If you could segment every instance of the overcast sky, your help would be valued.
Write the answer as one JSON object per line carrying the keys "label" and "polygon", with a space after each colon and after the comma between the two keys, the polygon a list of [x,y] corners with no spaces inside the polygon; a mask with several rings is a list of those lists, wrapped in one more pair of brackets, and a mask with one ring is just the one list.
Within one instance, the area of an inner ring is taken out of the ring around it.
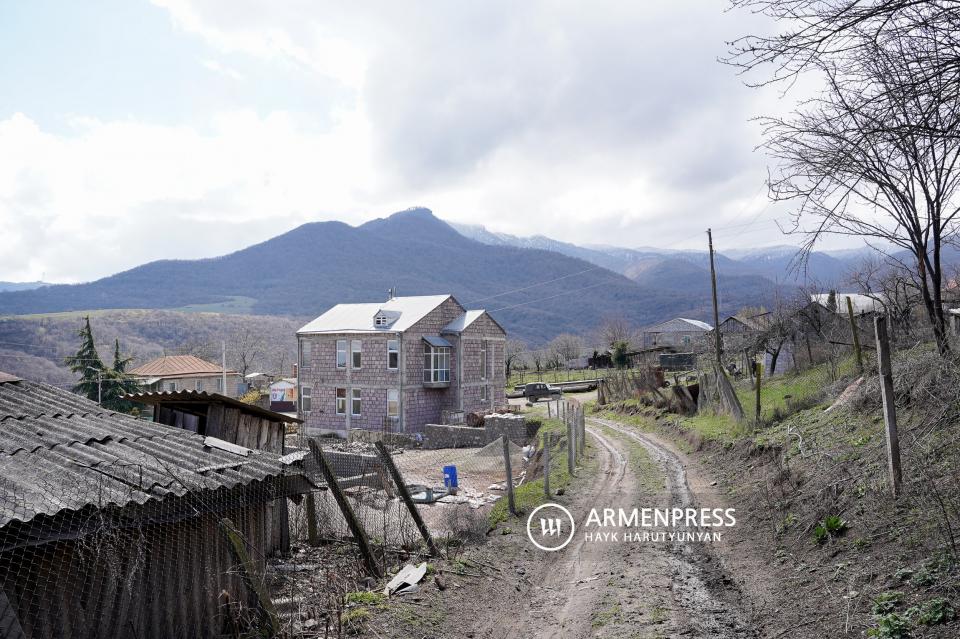
{"label": "overcast sky", "polygon": [[726,13],[723,0],[640,0],[576,2],[349,2],[221,0],[28,1],[0,4],[0,280],[69,282],[93,279],[154,259],[209,257],[250,245],[309,221],[338,219],[353,224],[419,204],[443,218],[521,235],[540,233],[571,242],[701,249],[706,226],[715,226],[720,247],[791,243],[778,232],[763,189],[767,161],[753,149],[760,139],[750,116],[780,108],[776,96],[745,88],[732,70],[715,62],[732,36],[765,27],[743,13]]}

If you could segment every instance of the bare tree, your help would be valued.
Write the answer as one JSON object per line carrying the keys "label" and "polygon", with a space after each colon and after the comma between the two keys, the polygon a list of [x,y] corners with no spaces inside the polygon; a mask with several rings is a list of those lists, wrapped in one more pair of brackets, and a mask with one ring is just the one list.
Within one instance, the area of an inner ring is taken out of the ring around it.
{"label": "bare tree", "polygon": [[241,376],[245,377],[260,360],[265,348],[265,343],[261,334],[253,328],[243,327],[236,332],[230,340],[228,349],[237,365],[236,367]]}
{"label": "bare tree", "polygon": [[895,333],[909,333],[911,329],[912,310],[920,300],[920,288],[917,283],[915,274],[901,263],[872,256],[863,260],[851,273],[849,278],[851,283],[857,286],[861,293],[874,299],[891,321]]}
{"label": "bare tree", "polygon": [[596,343],[601,344],[608,349],[618,342],[624,342],[630,345],[634,345],[637,341],[637,332],[635,327],[622,315],[610,315],[603,318],[595,333]]}
{"label": "bare tree", "polygon": [[554,338],[547,347],[550,354],[550,359],[556,368],[562,368],[567,362],[580,358],[583,347],[583,340],[578,336],[570,334],[561,334]]}
{"label": "bare tree", "polygon": [[523,358],[524,353],[527,351],[527,345],[524,341],[515,339],[508,339],[505,348],[505,373],[508,380],[512,370]]}
{"label": "bare tree", "polygon": [[[818,97],[806,101],[789,117],[763,117],[766,151],[779,163],[769,180],[771,199],[797,202],[791,232],[804,235],[804,254],[808,254],[824,234],[841,234],[889,243],[909,253],[928,320],[941,354],[949,352],[942,298],[943,271],[941,257],[944,244],[954,240],[957,230],[957,191],[960,184],[960,136],[956,135],[960,121],[960,85],[944,59],[955,54],[954,35],[943,33],[944,24],[954,24],[960,5],[945,2],[951,20],[930,17],[932,2],[899,3],[893,14],[893,3],[848,1],[748,0],[736,4],[758,7],[776,17],[822,20],[808,31],[789,22],[786,43],[777,44],[773,38],[747,38],[740,43],[740,64],[749,69],[769,63],[776,65],[773,80],[813,68],[825,78],[826,87]],[[896,29],[875,23],[875,12],[883,10]],[[920,36],[896,20],[919,22],[925,30]],[[854,27],[845,23],[844,5],[858,21]]]}

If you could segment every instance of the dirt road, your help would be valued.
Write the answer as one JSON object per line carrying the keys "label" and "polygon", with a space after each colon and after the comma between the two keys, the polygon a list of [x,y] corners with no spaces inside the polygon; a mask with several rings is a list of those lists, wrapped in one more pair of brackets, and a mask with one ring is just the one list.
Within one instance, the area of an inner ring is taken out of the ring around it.
{"label": "dirt road", "polygon": [[[508,620],[499,611],[480,616],[471,636],[565,638],[596,637],[679,637],[744,638],[756,636],[741,609],[741,595],[721,569],[708,543],[684,542],[591,542],[579,533],[567,548],[554,554],[535,551],[514,567],[523,578],[525,595],[511,600]],[[689,484],[682,462],[667,446],[616,422],[590,418],[588,431],[598,450],[599,468],[586,485],[579,485],[569,507],[581,526],[591,508],[714,507],[714,503],[701,503]]]}

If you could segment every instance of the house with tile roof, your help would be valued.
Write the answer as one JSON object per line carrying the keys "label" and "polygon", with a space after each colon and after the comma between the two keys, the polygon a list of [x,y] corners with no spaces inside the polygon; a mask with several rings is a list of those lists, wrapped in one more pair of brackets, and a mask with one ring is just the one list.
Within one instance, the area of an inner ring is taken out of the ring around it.
{"label": "house with tile roof", "polygon": [[243,393],[246,387],[242,376],[236,371],[226,370],[226,388],[223,387],[223,370],[221,366],[192,355],[175,355],[156,358],[129,371],[130,375],[136,377],[145,391],[156,392],[177,392],[186,390],[220,394],[229,397],[237,397]]}
{"label": "house with tile roof", "polygon": [[451,295],[393,297],[382,303],[339,304],[298,330],[298,416],[304,420],[307,435],[335,434],[344,437],[352,429],[418,433],[429,423],[444,423],[446,415],[489,412],[505,406],[505,363],[506,331],[485,310],[467,310]]}

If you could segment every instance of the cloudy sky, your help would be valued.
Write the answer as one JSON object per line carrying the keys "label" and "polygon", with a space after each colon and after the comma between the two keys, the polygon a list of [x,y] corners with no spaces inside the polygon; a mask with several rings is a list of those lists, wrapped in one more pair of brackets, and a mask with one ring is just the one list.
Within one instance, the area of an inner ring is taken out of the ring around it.
{"label": "cloudy sky", "polygon": [[732,70],[715,62],[732,36],[767,27],[740,13],[726,13],[724,0],[638,0],[579,2],[348,2],[221,0],[86,0],[82,2],[33,0],[0,4],[0,280],[73,282],[97,278],[153,259],[206,257],[241,248],[310,221],[336,219],[355,224],[415,205],[428,206],[440,217],[522,235],[541,233],[566,241],[634,246],[703,247],[705,227],[714,226],[721,247],[784,243],[763,189],[767,161],[753,149],[760,138],[750,116],[779,107],[776,96],[745,88]]}

